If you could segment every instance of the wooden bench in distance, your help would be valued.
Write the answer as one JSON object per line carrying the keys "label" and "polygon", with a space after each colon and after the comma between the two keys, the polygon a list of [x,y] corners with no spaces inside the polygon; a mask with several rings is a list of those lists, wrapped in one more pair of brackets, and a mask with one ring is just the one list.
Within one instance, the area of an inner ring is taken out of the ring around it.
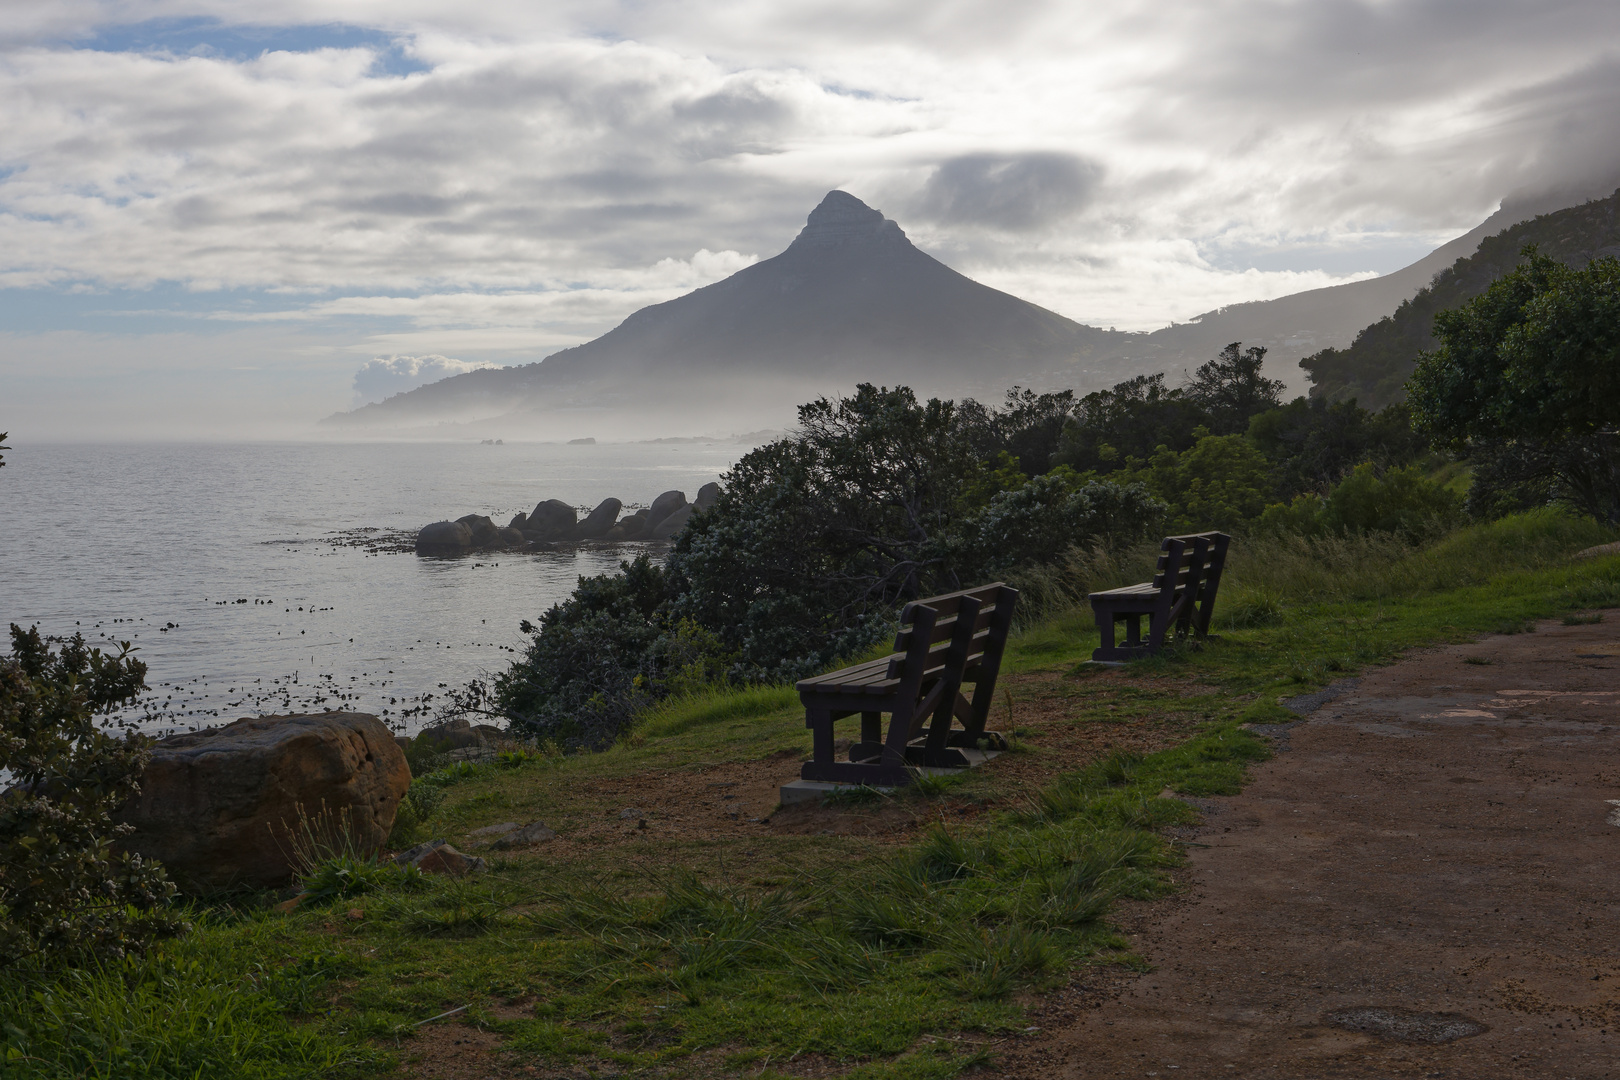
{"label": "wooden bench in distance", "polygon": [[[1092,654],[1095,661],[1119,662],[1154,654],[1169,640],[1193,635],[1199,638],[1207,637],[1212,611],[1231,537],[1217,531],[1164,538],[1154,581],[1088,595],[1101,636],[1101,646]],[[1117,645],[1115,623],[1123,620],[1127,626],[1125,643]],[[1142,641],[1140,622],[1145,616],[1149,621],[1148,639]]]}
{"label": "wooden bench in distance", "polygon": [[[997,750],[1006,747],[1000,734],[985,729],[1018,592],[1002,582],[913,602],[903,610],[893,655],[798,682],[796,686],[806,710],[806,726],[812,729],[814,753],[801,770],[803,780],[876,786],[897,786],[910,782],[908,766],[965,767],[970,763],[962,749],[977,749],[982,742]],[[861,737],[843,762],[835,760],[834,723],[856,713],[861,715]],[[965,681],[975,684],[971,701],[960,692]],[[886,735],[882,728],[882,714],[892,716]]]}

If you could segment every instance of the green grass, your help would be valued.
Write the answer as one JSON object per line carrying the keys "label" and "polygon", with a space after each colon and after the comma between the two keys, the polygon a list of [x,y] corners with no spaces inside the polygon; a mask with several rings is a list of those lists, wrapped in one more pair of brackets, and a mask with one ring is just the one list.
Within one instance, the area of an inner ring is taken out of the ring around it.
{"label": "green grass", "polygon": [[[1612,539],[1613,533],[1562,515],[1542,512],[1463,530],[1422,551],[1376,536],[1321,541],[1239,540],[1216,615],[1218,639],[1114,669],[1085,664],[1097,636],[1075,593],[1136,578],[1153,552],[1076,560],[1046,581],[1044,617],[1025,626],[1008,645],[1004,729],[1041,715],[1015,759],[1047,779],[1019,787],[994,765],[897,795],[853,792],[838,810],[856,821],[899,812],[928,823],[903,843],[863,834],[776,833],[739,823],[731,832],[642,834],[616,816],[650,783],[684,776],[695,799],[731,765],[790,776],[809,739],[790,687],[707,691],[662,704],[611,750],[589,755],[538,754],[424,777],[419,828],[465,845],[468,831],[498,820],[546,820],[563,839],[530,852],[492,858],[492,873],[463,881],[394,878],[362,861],[313,867],[322,895],[287,915],[219,909],[199,912],[198,930],[143,959],[81,972],[0,976],[0,1078],[409,1075],[418,1022],[469,1005],[456,1019],[502,1034],[509,1066],[536,1064],[575,1072],[778,1076],[794,1056],[823,1055],[865,1080],[955,1076],[983,1059],[989,1042],[1026,1024],[1026,1002],[1082,964],[1143,965],[1107,918],[1114,900],[1162,895],[1180,853],[1162,829],[1195,820],[1195,809],[1164,791],[1202,797],[1235,794],[1268,747],[1244,726],[1290,719],[1277,701],[1394,657],[1413,645],[1454,641],[1620,604],[1620,557],[1570,562],[1571,552]],[[1041,734],[1097,732],[1159,749],[1064,757]]]}

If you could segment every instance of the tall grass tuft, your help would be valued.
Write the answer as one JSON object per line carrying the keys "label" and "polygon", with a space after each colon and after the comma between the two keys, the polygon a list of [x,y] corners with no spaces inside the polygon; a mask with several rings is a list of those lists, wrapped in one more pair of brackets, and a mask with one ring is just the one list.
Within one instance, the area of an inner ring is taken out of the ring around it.
{"label": "tall grass tuft", "polygon": [[[1574,552],[1609,539],[1611,530],[1589,518],[1582,518],[1554,508],[1545,508],[1459,529],[1426,547],[1386,532],[1336,536],[1256,535],[1233,541],[1221,590],[1240,605],[1245,597],[1268,597],[1277,605],[1396,598],[1486,583],[1500,574],[1563,565]],[[1228,620],[1218,599],[1215,622],[1236,627],[1239,623]]]}
{"label": "tall grass tuft", "polygon": [[800,700],[792,686],[765,685],[745,687],[715,687],[691,691],[664,699],[638,716],[636,733],[648,737],[662,737],[676,735],[704,725],[725,721],[749,719],[797,706]]}

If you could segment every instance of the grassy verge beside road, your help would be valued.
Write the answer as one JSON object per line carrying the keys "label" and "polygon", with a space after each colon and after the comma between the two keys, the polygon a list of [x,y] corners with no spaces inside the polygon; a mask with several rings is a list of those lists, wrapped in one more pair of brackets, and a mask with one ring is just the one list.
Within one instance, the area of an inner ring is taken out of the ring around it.
{"label": "grassy verge beside road", "polygon": [[897,796],[856,796],[826,808],[770,814],[774,786],[793,776],[809,744],[791,689],[712,690],[664,703],[611,751],[571,757],[539,755],[461,770],[428,827],[471,850],[473,829],[495,822],[545,820],[560,836],[530,850],[491,855],[492,873],[459,881],[355,877],[325,901],[277,915],[260,896],[198,910],[196,931],[143,960],[82,973],[13,975],[0,984],[1,1076],[327,1076],[391,1071],[432,1076],[461,1053],[447,1034],[477,1031],[508,1068],[546,1074],[793,1075],[819,1068],[857,1077],[949,1077],[994,1054],[995,1040],[1022,1027],[1030,997],[1065,981],[1078,965],[1141,963],[1107,919],[1112,900],[1162,894],[1179,853],[1162,829],[1193,819],[1192,806],[1162,794],[1231,794],[1268,749],[1244,724],[1286,717],[1276,702],[1423,644],[1526,629],[1537,619],[1620,604],[1620,557],[1571,562],[1571,553],[1615,537],[1595,524],[1543,511],[1457,531],[1425,549],[1382,538],[1238,541],[1216,614],[1220,639],[1115,669],[1083,664],[1097,640],[1087,611],[1063,602],[1082,588],[1142,579],[1151,562],[1146,551],[1107,566],[1080,560],[1029,590],[1044,597],[1044,617],[1014,638],[994,725],[1014,735],[1017,749],[967,776]]}

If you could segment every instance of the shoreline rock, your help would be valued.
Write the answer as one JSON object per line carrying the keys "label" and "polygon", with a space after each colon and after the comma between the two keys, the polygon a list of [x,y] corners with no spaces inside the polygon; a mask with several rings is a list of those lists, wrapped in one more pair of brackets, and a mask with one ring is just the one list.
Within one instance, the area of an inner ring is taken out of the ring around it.
{"label": "shoreline rock", "polygon": [[699,489],[696,499],[690,502],[681,490],[668,490],[657,496],[649,507],[621,516],[624,505],[617,497],[604,499],[581,520],[575,507],[555,498],[539,501],[532,512],[515,514],[507,526],[499,526],[486,515],[469,514],[452,521],[439,521],[423,527],[415,538],[415,553],[424,556],[460,556],[476,551],[501,550],[553,551],[560,545],[583,543],[669,542],[695,515],[713,506],[723,492],[718,482],[708,482]]}

